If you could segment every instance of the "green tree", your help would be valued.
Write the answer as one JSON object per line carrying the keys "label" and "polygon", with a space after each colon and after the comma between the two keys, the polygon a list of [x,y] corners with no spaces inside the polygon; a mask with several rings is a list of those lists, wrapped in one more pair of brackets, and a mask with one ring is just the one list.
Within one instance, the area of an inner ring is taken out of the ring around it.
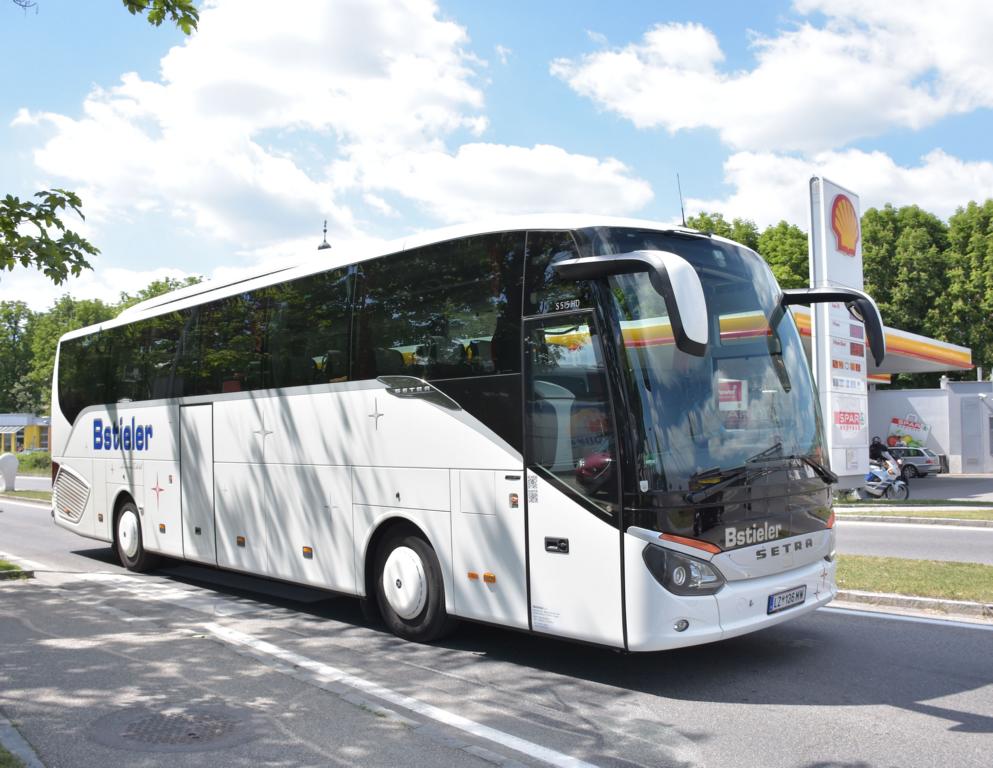
{"label": "green tree", "polygon": [[37,395],[37,400],[47,411],[47,404],[51,399],[51,387],[57,343],[60,337],[69,331],[108,320],[116,315],[116,310],[99,300],[77,300],[67,295],[59,299],[49,311],[37,315],[31,325],[31,345],[32,359],[30,369],[25,378]]}
{"label": "green tree", "polygon": [[[76,275],[91,267],[85,256],[97,255],[98,250],[78,234],[66,228],[59,215],[68,208],[82,218],[80,198],[73,193],[59,188],[34,194],[40,202],[23,201],[12,195],[6,195],[0,203],[0,269],[9,271],[18,266],[38,268],[57,285],[63,283],[70,274]],[[60,234],[57,240],[50,235],[53,230]]]}
{"label": "green tree", "polygon": [[877,302],[886,324],[914,333],[932,335],[936,330],[934,309],[939,298],[947,291],[949,283],[948,228],[939,218],[915,206],[906,206],[899,209],[887,204],[883,209],[869,208],[862,217],[863,269],[866,289]]}
{"label": "green tree", "polygon": [[30,369],[32,354],[30,342],[32,321],[35,315],[23,301],[1,301],[0,306],[0,372],[0,412],[17,412],[22,410],[24,394],[18,395],[15,390],[24,380]]}
{"label": "green tree", "polygon": [[733,240],[754,250],[758,250],[759,233],[755,223],[749,220],[737,218],[728,223],[722,213],[715,213],[701,212],[700,214],[687,218],[686,222],[689,227]]}
{"label": "green tree", "polygon": [[965,208],[961,208],[949,219],[948,238],[948,274],[947,289],[938,296],[934,310],[928,318],[933,334],[949,342],[971,347],[974,362],[987,368],[993,365],[993,251],[993,199],[981,204],[972,201]]}
{"label": "green tree", "polygon": [[[66,228],[61,216],[68,208],[82,218],[82,200],[74,193],[63,189],[56,188],[34,194],[38,201],[27,200],[8,194],[0,202],[0,271],[9,271],[18,266],[38,268],[56,284],[61,284],[71,275],[78,275],[85,269],[91,268],[86,256],[96,256],[100,251],[76,232]],[[192,0],[121,0],[131,14],[147,14],[148,22],[158,27],[167,17],[184,33],[189,35],[197,28],[199,14]]]}
{"label": "green tree", "polygon": [[121,292],[119,301],[115,308],[118,312],[144,301],[172,291],[200,283],[203,277],[194,275],[181,279],[167,277],[160,280],[155,280],[147,286],[133,294]]}
{"label": "green tree", "polygon": [[759,237],[757,250],[769,264],[781,287],[786,288],[801,288],[809,286],[809,256],[808,235],[798,227],[781,220],[778,224],[766,228]]}

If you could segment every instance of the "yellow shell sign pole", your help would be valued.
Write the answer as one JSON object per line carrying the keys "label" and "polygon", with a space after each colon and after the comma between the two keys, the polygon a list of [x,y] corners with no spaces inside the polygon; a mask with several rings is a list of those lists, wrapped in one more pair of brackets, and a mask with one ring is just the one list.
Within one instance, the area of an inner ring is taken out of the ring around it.
{"label": "yellow shell sign pole", "polygon": [[[843,303],[823,303],[812,305],[812,337],[813,371],[818,388],[831,468],[838,475],[840,488],[852,488],[862,485],[868,468],[868,403],[866,341],[863,324],[851,315]],[[810,231],[809,244],[811,286],[816,287],[841,286],[863,290],[862,249],[859,196],[819,176],[810,180]]]}

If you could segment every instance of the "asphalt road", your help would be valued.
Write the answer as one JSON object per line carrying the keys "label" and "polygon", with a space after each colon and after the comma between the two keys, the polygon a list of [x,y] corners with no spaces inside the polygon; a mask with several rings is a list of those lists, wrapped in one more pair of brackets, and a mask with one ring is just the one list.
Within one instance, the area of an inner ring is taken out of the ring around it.
{"label": "asphalt road", "polygon": [[[993,631],[987,628],[826,609],[763,632],[709,646],[657,654],[628,655],[471,624],[436,645],[407,644],[362,620],[356,601],[193,566],[180,566],[141,576],[124,575],[106,547],[55,528],[44,511],[0,501],[0,547],[69,574],[43,574],[37,583],[0,587],[0,702],[51,766],[159,765],[258,765],[539,765],[543,762],[494,740],[502,735],[598,766],[708,766],[988,766],[993,725]],[[95,746],[92,733],[116,706],[198,700],[245,704],[260,715],[255,742],[217,752],[167,756]],[[430,716],[446,712],[491,729],[473,737]],[[422,706],[410,710],[378,697],[390,693],[410,697]],[[346,670],[351,677],[336,677],[328,670]]]}
{"label": "asphalt road", "polygon": [[993,502],[993,475],[929,475],[928,477],[910,479],[910,498],[915,500],[919,499],[945,501],[976,501]]}
{"label": "asphalt road", "polygon": [[925,524],[880,523],[840,520],[837,524],[837,547],[840,554],[888,556],[903,558],[969,562],[993,565],[993,528],[948,526]]}

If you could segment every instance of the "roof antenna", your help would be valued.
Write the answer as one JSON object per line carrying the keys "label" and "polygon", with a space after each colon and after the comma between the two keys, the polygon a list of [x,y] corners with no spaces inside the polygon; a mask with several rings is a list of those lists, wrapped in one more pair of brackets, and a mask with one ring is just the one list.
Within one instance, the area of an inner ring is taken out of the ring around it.
{"label": "roof antenna", "polygon": [[678,172],[676,173],[677,181],[677,187],[679,195],[681,214],[682,222],[682,226],[686,228],[686,224],[685,213],[683,203],[683,199],[681,191],[681,186]]}
{"label": "roof antenna", "polygon": [[327,233],[326,219],[325,218],[323,228],[323,239],[322,243],[318,246],[317,250],[321,250],[330,249],[331,245],[327,241],[326,235]]}

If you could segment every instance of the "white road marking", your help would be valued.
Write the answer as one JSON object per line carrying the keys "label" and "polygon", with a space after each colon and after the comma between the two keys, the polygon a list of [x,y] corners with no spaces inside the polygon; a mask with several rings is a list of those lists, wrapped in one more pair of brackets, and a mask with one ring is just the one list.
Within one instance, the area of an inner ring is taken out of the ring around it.
{"label": "white road marking", "polygon": [[872,610],[860,610],[830,606],[818,609],[822,611],[866,618],[877,618],[892,621],[910,622],[952,627],[993,631],[993,624],[987,624],[975,623],[945,619],[933,618],[905,615]]}
{"label": "white road marking", "polygon": [[548,764],[565,768],[593,768],[592,764],[490,727],[353,675],[246,634],[214,623],[207,623],[206,629],[221,640],[236,645],[248,647],[257,652],[306,670],[325,681],[342,684],[374,697],[475,736],[506,747]]}

